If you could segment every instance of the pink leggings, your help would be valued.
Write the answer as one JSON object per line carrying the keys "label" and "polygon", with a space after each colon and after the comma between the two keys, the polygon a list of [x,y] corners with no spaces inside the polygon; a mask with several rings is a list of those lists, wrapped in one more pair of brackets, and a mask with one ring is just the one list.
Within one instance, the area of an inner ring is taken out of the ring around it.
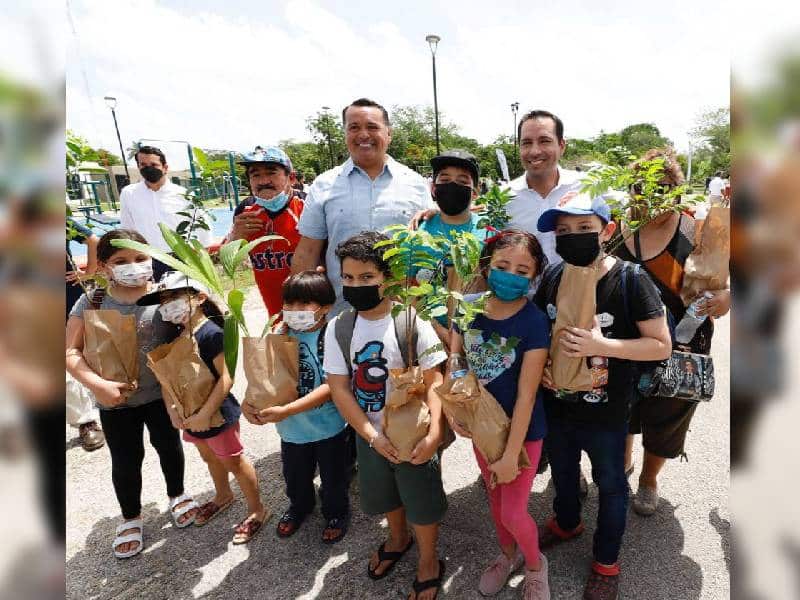
{"label": "pink leggings", "polygon": [[489,484],[491,473],[485,460],[479,451],[473,446],[477,461],[486,485],[492,515],[497,533],[498,540],[501,547],[516,543],[528,564],[536,564],[540,556],[537,525],[528,512],[528,501],[535,476],[542,448],[542,439],[523,443],[532,467],[522,470],[515,480],[507,484],[497,485],[491,490]]}

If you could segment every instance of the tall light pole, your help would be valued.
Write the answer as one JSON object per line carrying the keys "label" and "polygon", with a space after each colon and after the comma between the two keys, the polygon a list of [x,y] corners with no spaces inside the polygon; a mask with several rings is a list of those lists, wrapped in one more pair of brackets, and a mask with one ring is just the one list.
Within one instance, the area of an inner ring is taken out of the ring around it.
{"label": "tall light pole", "polygon": [[511,102],[511,112],[514,116],[514,154],[519,157],[519,140],[517,140],[517,112],[519,109],[519,102]]}
{"label": "tall light pole", "polygon": [[328,144],[329,153],[330,161],[330,168],[332,169],[334,166],[334,160],[332,147],[330,125],[329,119],[330,117],[329,113],[330,107],[326,106],[321,107],[324,112],[326,117],[326,133]]}
{"label": "tall light pole", "polygon": [[128,182],[130,182],[130,178],[128,170],[127,162],[118,126],[115,110],[117,102],[117,98],[110,96],[105,96],[104,99],[106,104],[111,110],[117,137],[125,171]]}
{"label": "tall light pole", "polygon": [[431,34],[425,37],[431,49],[432,59],[433,85],[434,97],[435,125],[435,135],[437,154],[441,154],[439,132],[438,100],[437,95],[436,65],[435,56],[438,43],[442,39],[437,35]]}

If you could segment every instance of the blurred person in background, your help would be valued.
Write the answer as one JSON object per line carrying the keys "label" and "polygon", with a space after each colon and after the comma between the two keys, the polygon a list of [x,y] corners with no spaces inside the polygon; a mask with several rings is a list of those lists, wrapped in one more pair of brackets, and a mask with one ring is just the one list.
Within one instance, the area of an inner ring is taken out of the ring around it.
{"label": "blurred person in background", "polygon": [[[99,238],[87,227],[66,216],[66,318],[68,318],[71,308],[83,292],[85,283],[94,277],[97,266],[97,245]],[[87,451],[93,451],[103,446],[106,440],[99,425],[99,416],[90,392],[66,372],[66,410],[67,424],[79,430],[79,437],[82,448]],[[87,245],[86,265],[82,268],[78,265],[72,255],[70,244],[71,240]]]}
{"label": "blurred person in background", "polygon": [[[639,487],[632,503],[633,511],[642,516],[649,516],[655,513],[659,502],[657,478],[667,461],[685,455],[685,439],[698,404],[677,398],[648,397],[635,404],[632,410],[629,435],[627,440],[625,470],[628,475],[633,472],[632,452],[634,436],[641,433],[644,450],[644,462],[639,478]],[[616,252],[621,259],[642,265],[652,277],[676,325],[687,311],[679,294],[683,285],[684,264],[698,242],[694,217],[687,214],[670,210],[653,219],[632,234],[623,224],[623,233],[626,239]],[[688,345],[690,352],[709,355],[714,327],[713,319],[728,314],[731,303],[730,289],[710,290],[714,297],[708,299],[699,313],[712,317],[703,322]],[[650,149],[641,159],[647,161],[660,157],[664,159],[664,175],[660,184],[670,188],[683,185],[685,178],[673,151],[668,149]]]}
{"label": "blurred person in background", "polygon": [[63,298],[64,206],[56,197],[50,198],[43,191],[10,199],[2,244],[3,255],[0,264],[0,280],[3,292],[0,296],[0,378],[21,403],[38,465],[39,485],[50,542],[45,556],[53,563],[48,569],[48,583],[57,588],[63,585],[63,557],[65,538],[65,468],[62,429],[65,417],[63,394]]}

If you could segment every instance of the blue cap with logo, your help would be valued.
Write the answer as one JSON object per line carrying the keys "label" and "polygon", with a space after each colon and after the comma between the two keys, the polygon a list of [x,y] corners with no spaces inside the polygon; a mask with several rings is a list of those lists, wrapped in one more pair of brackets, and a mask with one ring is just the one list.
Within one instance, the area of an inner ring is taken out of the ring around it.
{"label": "blue cap with logo", "polygon": [[544,212],[538,220],[537,227],[540,232],[548,232],[556,230],[557,219],[559,215],[595,215],[601,218],[605,224],[611,220],[611,211],[606,201],[603,196],[592,197],[584,193],[569,192],[559,201],[559,205]]}
{"label": "blue cap with logo", "polygon": [[287,169],[291,172],[293,169],[291,161],[286,153],[280,147],[271,146],[264,148],[257,146],[255,150],[251,152],[244,153],[242,160],[236,162],[243,165],[259,163],[270,163],[280,165]]}

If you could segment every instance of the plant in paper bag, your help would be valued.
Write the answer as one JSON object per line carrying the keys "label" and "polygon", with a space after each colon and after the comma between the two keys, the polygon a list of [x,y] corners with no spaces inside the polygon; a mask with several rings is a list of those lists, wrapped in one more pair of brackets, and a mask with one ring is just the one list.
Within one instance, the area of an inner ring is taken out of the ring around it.
{"label": "plant in paper bag", "polygon": [[[282,236],[274,235],[263,236],[249,242],[240,239],[227,243],[219,249],[219,258],[226,276],[234,283],[234,287],[225,294],[220,276],[208,252],[197,239],[189,239],[188,241],[162,223],[158,225],[163,237],[175,256],[169,254],[151,246],[130,240],[112,240],[112,246],[133,249],[145,253],[171,267],[202,283],[213,293],[224,300],[228,310],[224,316],[224,350],[225,360],[229,373],[235,374],[238,359],[239,333],[240,327],[245,336],[249,336],[243,313],[244,291],[235,287],[235,272],[252,249],[263,242],[284,239]],[[266,333],[271,324],[269,319],[262,336]]]}

